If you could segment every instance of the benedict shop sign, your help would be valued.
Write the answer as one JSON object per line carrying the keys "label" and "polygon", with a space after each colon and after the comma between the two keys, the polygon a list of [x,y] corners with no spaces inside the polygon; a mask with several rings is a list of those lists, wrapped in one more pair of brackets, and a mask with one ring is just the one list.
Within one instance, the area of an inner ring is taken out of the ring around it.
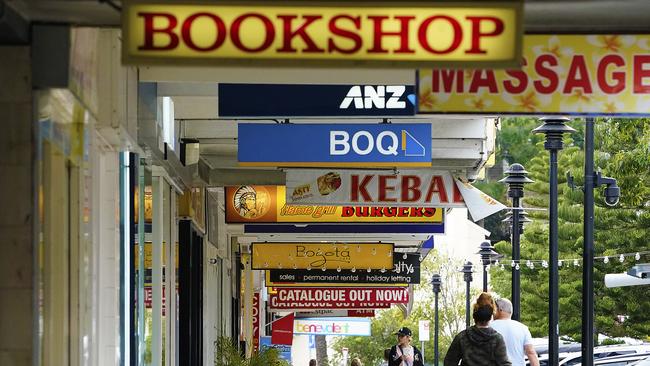
{"label": "benedict shop sign", "polygon": [[517,66],[520,57],[522,1],[431,2],[427,1],[391,2],[379,0],[373,3],[333,1],[306,2],[302,1],[268,1],[238,5],[232,2],[224,4],[177,4],[161,2],[126,2],[123,14],[123,58],[126,63],[196,63],[245,65],[314,63],[320,65],[352,65],[361,63],[410,67],[438,65],[461,66],[492,66],[496,67]]}

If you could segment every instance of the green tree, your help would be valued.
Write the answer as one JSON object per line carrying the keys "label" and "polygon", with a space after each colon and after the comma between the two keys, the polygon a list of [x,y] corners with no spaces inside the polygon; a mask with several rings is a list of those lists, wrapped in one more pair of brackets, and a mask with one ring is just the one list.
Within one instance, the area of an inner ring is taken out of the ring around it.
{"label": "green tree", "polygon": [[[617,178],[622,191],[621,202],[618,207],[610,208],[603,203],[602,194],[596,193],[595,230],[595,256],[631,253],[648,249],[647,239],[650,228],[650,215],[648,211],[650,192],[648,181],[650,172],[650,123],[647,119],[598,121],[596,131],[596,165],[604,174]],[[559,258],[565,260],[560,270],[560,334],[580,340],[582,302],[581,297],[582,283],[581,262],[576,266],[566,259],[581,258],[583,243],[583,192],[579,189],[573,190],[567,186],[564,172],[570,172],[575,178],[575,185],[583,184],[584,153],[582,147],[584,124],[574,122],[573,127],[578,129],[578,133],[565,138],[565,149],[559,153]],[[602,259],[595,264],[596,329],[601,333],[616,336],[623,335],[645,337],[650,333],[650,315],[645,310],[650,306],[643,287],[633,287],[606,289],[603,284],[604,273],[624,272],[634,262],[634,258],[628,258],[621,264],[616,256],[606,264]],[[529,326],[534,336],[546,336],[548,332],[548,271],[538,265],[532,270],[521,264],[522,321]],[[525,207],[548,208],[548,155],[541,140],[535,146],[537,152],[532,159],[529,150],[522,150],[522,157],[512,155],[513,162],[525,162],[525,166],[535,183],[526,186]],[[548,259],[548,213],[544,211],[528,211],[534,221],[525,228],[521,243],[521,258],[526,259]],[[499,266],[492,269],[492,286],[502,295],[510,296],[510,265],[505,259],[504,271]],[[497,251],[510,255],[510,243],[501,242],[496,245]],[[520,128],[519,121],[505,120],[503,129]]]}

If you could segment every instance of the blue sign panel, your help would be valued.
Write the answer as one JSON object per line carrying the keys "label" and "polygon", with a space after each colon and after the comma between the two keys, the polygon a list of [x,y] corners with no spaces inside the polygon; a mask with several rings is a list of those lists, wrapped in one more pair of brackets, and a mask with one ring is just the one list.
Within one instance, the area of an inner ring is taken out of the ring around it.
{"label": "blue sign panel", "polygon": [[397,166],[416,167],[431,166],[431,124],[281,124],[239,123],[238,128],[238,157],[240,165],[253,166],[330,166],[389,167]]}
{"label": "blue sign panel", "polygon": [[226,118],[258,118],[262,117],[273,118],[368,116],[380,117],[403,116],[413,116],[415,113],[416,97],[414,85],[312,85],[290,84],[220,84],[218,86],[218,109],[219,117]]}
{"label": "blue sign panel", "polygon": [[280,358],[287,361],[289,363],[291,363],[291,345],[276,345],[271,343],[271,336],[260,336],[260,349],[263,350],[266,348],[274,348],[278,349]]}
{"label": "blue sign panel", "polygon": [[330,233],[362,233],[393,234],[444,234],[444,223],[437,223],[433,224],[314,224],[305,225],[275,224],[244,224],[244,232],[248,234],[259,233],[321,233],[325,234]]}

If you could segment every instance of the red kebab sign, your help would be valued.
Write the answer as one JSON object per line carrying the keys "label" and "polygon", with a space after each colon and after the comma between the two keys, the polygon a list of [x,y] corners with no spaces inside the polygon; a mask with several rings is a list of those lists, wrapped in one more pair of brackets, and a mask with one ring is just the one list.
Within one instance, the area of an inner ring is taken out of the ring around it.
{"label": "red kebab sign", "polygon": [[[395,206],[390,213],[397,217],[407,216],[421,213],[422,207],[430,206],[448,208],[456,208],[467,207],[472,217],[476,221],[502,210],[505,206],[474,187],[445,171],[419,170],[388,171],[372,170],[333,170],[329,171],[305,169],[287,171],[286,200],[290,205],[307,204],[352,206]],[[371,207],[370,216],[382,215],[386,213],[377,207]]]}

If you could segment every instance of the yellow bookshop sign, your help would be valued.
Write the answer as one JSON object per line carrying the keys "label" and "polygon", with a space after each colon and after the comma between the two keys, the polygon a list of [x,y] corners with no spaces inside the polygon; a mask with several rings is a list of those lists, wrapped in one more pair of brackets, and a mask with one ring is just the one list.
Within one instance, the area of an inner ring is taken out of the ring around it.
{"label": "yellow bookshop sign", "polygon": [[524,39],[523,68],[508,70],[491,70],[431,69],[419,70],[418,101],[419,113],[480,113],[608,115],[628,115],[633,116],[650,115],[650,35],[526,35]]}
{"label": "yellow bookshop sign", "polygon": [[460,66],[475,65],[503,67],[515,65],[520,56],[522,1],[471,1],[448,2],[414,1],[382,1],[357,3],[340,1],[262,1],[238,4],[234,2],[193,4],[135,1],[126,2],[122,20],[124,38],[123,47],[123,60],[128,63],[213,63],[243,65],[278,63],[293,64],[316,63],[327,66],[345,64],[349,66],[362,62],[407,67],[441,64]]}

